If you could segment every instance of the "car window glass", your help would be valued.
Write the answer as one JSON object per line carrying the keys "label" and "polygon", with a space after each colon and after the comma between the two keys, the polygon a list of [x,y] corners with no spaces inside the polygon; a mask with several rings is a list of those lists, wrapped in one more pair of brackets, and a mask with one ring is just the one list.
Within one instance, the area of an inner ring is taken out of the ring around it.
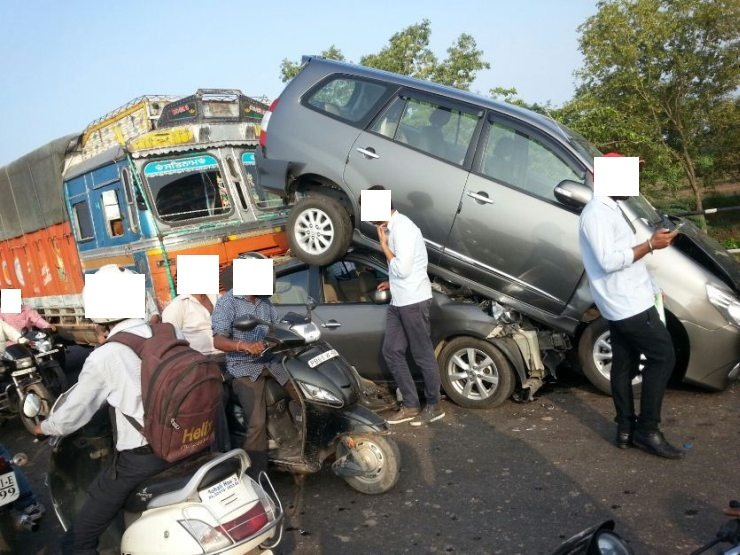
{"label": "car window glass", "polygon": [[308,291],[309,269],[304,269],[298,271],[285,274],[277,278],[275,284],[274,293],[271,298],[272,303],[276,305],[289,304],[306,304],[308,297]]}
{"label": "car window glass", "polygon": [[352,122],[357,122],[363,119],[378,102],[387,90],[386,86],[366,81],[347,78],[336,78],[325,84],[310,96],[307,102],[310,106],[327,113]]}
{"label": "car window glass", "polygon": [[403,143],[455,164],[463,163],[478,120],[476,115],[454,109],[441,106],[431,102],[409,98],[401,118],[395,136],[396,140]]}
{"label": "car window glass", "polygon": [[494,179],[517,187],[549,200],[555,200],[554,189],[560,182],[567,179],[583,183],[585,178],[585,172],[578,172],[560,158],[547,144],[510,127],[497,123],[491,126],[481,165],[481,173]]}
{"label": "car window glass", "polygon": [[403,98],[397,97],[386,110],[383,114],[375,123],[372,127],[371,130],[387,137],[391,139],[395,138],[401,116],[405,108],[406,102]]}
{"label": "car window glass", "polygon": [[373,303],[373,294],[380,282],[386,280],[387,276],[368,265],[352,261],[341,260],[323,268],[322,273],[325,303]]}

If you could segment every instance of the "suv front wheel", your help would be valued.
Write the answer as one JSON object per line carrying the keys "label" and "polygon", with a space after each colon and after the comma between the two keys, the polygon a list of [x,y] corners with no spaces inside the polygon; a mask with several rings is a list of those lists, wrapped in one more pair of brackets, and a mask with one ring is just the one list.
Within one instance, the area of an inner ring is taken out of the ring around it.
{"label": "suv front wheel", "polygon": [[291,210],[287,225],[288,239],[292,253],[307,264],[326,265],[335,261],[345,254],[350,243],[352,235],[352,226],[348,212],[336,199],[323,195],[312,195],[304,198],[297,202]]}

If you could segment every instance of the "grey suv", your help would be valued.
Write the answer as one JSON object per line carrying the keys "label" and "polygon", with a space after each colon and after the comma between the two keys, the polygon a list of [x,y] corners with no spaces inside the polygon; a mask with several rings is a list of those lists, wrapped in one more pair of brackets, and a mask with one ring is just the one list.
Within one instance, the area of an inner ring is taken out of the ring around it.
{"label": "grey suv", "polygon": [[[287,227],[292,253],[309,264],[327,265],[342,256],[351,241],[378,249],[374,227],[359,221],[359,191],[379,183],[392,190],[394,205],[420,227],[428,248],[431,273],[513,307],[536,320],[576,337],[582,370],[596,387],[608,394],[611,352],[607,325],[594,308],[580,256],[577,237],[579,211],[592,195],[593,157],[601,155],[584,138],[547,117],[510,105],[451,88],[386,72],[308,56],[300,73],[291,81],[265,117],[256,158],[259,184],[295,202]],[[672,246],[650,257],[648,263],[665,293],[669,327],[677,349],[679,378],[710,389],[724,389],[740,372],[740,263],[692,223],[686,224]],[[673,228],[679,219],[658,214],[643,197],[634,197],[620,204],[639,240],[645,240],[656,226]]]}

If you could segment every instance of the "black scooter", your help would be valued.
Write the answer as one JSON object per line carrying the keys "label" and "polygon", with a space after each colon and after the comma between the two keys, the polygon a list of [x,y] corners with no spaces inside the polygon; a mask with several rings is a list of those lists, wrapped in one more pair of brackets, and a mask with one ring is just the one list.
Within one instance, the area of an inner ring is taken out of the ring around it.
{"label": "black scooter", "polygon": [[[269,460],[278,469],[298,474],[317,473],[328,459],[335,458],[331,469],[354,489],[367,494],[379,494],[389,491],[398,481],[401,461],[398,446],[390,436],[386,421],[362,403],[363,388],[356,372],[330,345],[320,339],[320,330],[311,320],[312,303],[308,303],[306,316],[293,313],[287,314],[278,326],[270,327],[264,341],[267,346],[262,355],[273,354],[286,370],[301,398],[301,410],[291,415],[289,394],[274,380],[269,378],[266,383],[267,427],[269,441]],[[233,444],[242,445],[245,430],[243,412],[232,391],[227,411]],[[253,318],[242,318],[233,323],[236,329],[247,331],[269,323]]]}

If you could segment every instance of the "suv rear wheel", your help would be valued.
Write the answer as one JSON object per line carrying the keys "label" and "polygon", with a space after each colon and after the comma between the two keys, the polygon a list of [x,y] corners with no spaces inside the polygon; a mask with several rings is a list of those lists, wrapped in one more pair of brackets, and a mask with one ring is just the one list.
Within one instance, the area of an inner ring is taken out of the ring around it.
{"label": "suv rear wheel", "polygon": [[335,261],[345,254],[350,243],[352,235],[352,226],[348,212],[335,198],[319,194],[308,196],[297,202],[291,210],[287,226],[288,239],[292,253],[307,264],[326,265]]}

